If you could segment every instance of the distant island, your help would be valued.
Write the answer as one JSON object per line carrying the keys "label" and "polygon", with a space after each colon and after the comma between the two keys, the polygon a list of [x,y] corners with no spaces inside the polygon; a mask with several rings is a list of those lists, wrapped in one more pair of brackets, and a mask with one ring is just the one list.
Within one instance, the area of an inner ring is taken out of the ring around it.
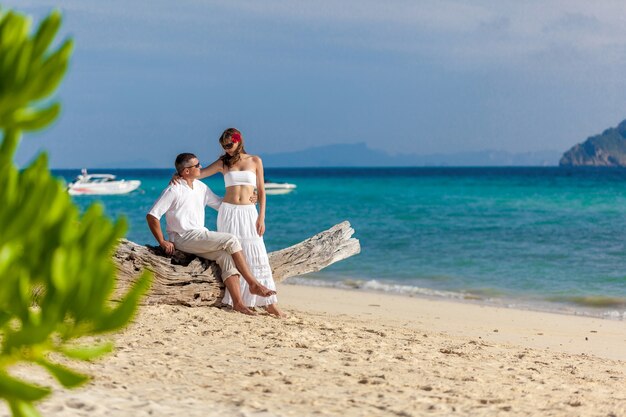
{"label": "distant island", "polygon": [[601,134],[589,137],[585,142],[576,145],[564,153],[559,163],[560,166],[587,166],[610,167],[626,167],[626,119],[616,127],[607,129]]}
{"label": "distant island", "polygon": [[293,152],[266,154],[261,154],[265,167],[396,167],[419,166],[441,167],[472,166],[556,166],[561,155],[559,151],[540,151],[520,153],[514,153],[492,150],[421,155],[409,153],[391,155],[381,150],[370,149],[365,143],[354,143],[350,144],[338,144],[315,147]]}
{"label": "distant island", "polygon": [[[260,153],[265,167],[270,168],[357,167],[495,167],[518,166],[557,166],[563,152],[555,150],[548,150],[517,153],[497,150],[483,150],[460,152],[424,154],[407,153],[390,154],[382,150],[369,148],[365,142],[358,143],[336,144],[313,147],[297,151],[276,153]],[[125,159],[87,166],[90,170],[115,169],[167,169],[171,168],[163,165],[163,161],[156,161],[145,159]],[[204,163],[210,163],[216,158],[217,154],[209,154]],[[83,167],[56,166],[57,169],[79,169]]]}

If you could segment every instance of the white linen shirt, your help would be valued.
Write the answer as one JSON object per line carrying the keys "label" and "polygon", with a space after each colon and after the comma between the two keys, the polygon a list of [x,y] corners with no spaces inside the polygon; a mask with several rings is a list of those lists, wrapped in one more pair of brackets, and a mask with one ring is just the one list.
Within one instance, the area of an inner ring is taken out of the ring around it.
{"label": "white linen shirt", "polygon": [[205,228],[205,212],[204,207],[209,206],[218,211],[223,199],[213,193],[207,185],[200,181],[194,179],[192,188],[185,182],[178,183],[170,185],[165,189],[148,213],[159,220],[164,213],[166,216],[166,232],[171,240],[173,234],[180,236],[186,232]]}

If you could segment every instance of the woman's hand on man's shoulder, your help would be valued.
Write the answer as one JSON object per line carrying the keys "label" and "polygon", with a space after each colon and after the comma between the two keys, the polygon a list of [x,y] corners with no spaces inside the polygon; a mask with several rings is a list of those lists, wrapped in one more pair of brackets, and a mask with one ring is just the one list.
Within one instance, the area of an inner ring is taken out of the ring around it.
{"label": "woman's hand on man's shoulder", "polygon": [[183,178],[177,173],[174,173],[172,176],[168,185],[175,185],[180,184],[183,182]]}

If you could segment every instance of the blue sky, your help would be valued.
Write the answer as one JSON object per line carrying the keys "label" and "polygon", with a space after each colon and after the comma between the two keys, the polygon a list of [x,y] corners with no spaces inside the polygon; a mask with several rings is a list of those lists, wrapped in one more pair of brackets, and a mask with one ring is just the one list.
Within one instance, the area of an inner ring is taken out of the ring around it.
{"label": "blue sky", "polygon": [[265,154],[300,150],[318,145],[361,142],[392,154],[407,152],[421,154],[482,150],[524,151],[563,150],[626,119],[626,24],[626,5],[621,1],[522,1],[490,0],[376,1],[362,0],[326,1],[240,0],[220,1],[186,0],[173,1],[11,0],[1,4],[33,15],[36,22],[55,6],[64,13],[63,36],[73,36],[76,46],[71,68],[58,94],[63,104],[63,115],[49,131],[25,137],[17,161],[22,164],[40,149],[48,150],[53,168],[146,165],[168,167],[177,152],[194,151],[206,162],[218,156],[217,138],[223,129],[234,126],[243,130],[248,152]]}

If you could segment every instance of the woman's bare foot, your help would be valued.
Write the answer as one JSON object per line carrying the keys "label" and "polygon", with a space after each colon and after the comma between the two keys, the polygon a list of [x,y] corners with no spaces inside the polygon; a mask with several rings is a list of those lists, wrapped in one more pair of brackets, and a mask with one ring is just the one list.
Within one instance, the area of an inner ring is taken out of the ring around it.
{"label": "woman's bare foot", "polygon": [[257,315],[256,313],[248,308],[244,305],[233,305],[233,307],[232,307],[234,311],[247,315]]}
{"label": "woman's bare foot", "polygon": [[259,284],[252,284],[254,285],[249,285],[249,290],[252,294],[264,297],[268,297],[276,294],[276,291],[272,290],[269,289]]}
{"label": "woman's bare foot", "polygon": [[266,311],[270,314],[274,315],[279,318],[288,318],[288,315],[281,310],[279,308],[276,303],[275,304],[271,304],[265,307]]}

